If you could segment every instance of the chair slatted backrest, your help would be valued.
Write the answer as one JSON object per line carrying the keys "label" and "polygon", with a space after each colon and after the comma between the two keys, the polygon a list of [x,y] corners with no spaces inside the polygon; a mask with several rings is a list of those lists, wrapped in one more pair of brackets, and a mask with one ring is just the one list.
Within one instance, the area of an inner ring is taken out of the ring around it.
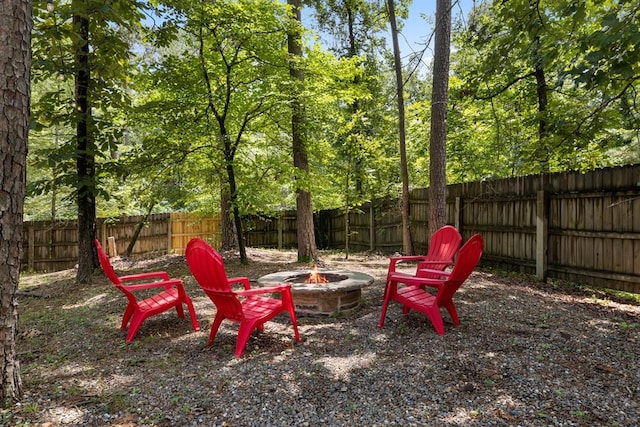
{"label": "chair slatted backrest", "polygon": [[[425,257],[427,262],[418,263],[416,276],[421,277],[432,277],[433,273],[426,273],[421,269],[443,270],[453,263],[454,257],[460,247],[462,239],[461,235],[455,227],[447,225],[440,228],[431,237],[427,253]],[[443,261],[438,264],[433,263],[435,261]]]}
{"label": "chair slatted backrest", "polygon": [[185,256],[190,269],[194,277],[200,286],[220,311],[225,313],[228,318],[238,320],[242,318],[242,309],[240,301],[234,292],[233,292],[226,273],[222,256],[204,240],[197,238],[193,238],[187,245],[185,252]]}
{"label": "chair slatted backrest", "polygon": [[133,304],[137,304],[137,300],[135,295],[125,286],[115,272],[110,262],[110,260],[100,243],[96,238],[94,242],[98,253],[98,255],[100,264],[103,271],[110,281],[125,295],[129,302]]}
{"label": "chair slatted backrest", "polygon": [[448,279],[438,292],[436,297],[438,305],[442,306],[451,301],[453,296],[458,289],[470,275],[477,266],[481,257],[483,250],[483,240],[480,234],[475,234],[461,247],[455,264]]}
{"label": "chair slatted backrest", "polygon": [[94,242],[97,250],[100,264],[103,271],[110,281],[117,286],[121,286],[122,282],[116,274],[110,262],[109,258],[97,238]]}

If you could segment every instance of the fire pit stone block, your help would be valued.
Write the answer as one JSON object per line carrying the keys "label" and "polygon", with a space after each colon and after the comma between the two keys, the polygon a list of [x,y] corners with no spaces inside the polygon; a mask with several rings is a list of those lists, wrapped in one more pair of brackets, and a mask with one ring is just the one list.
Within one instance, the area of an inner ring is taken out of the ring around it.
{"label": "fire pit stone block", "polygon": [[300,276],[304,276],[305,271],[288,271],[269,274],[258,279],[258,285],[263,286],[270,286],[280,283],[291,283],[292,295],[296,313],[300,315],[331,315],[338,312],[348,312],[359,307],[362,287],[373,283],[373,277],[363,273],[347,270],[319,270],[319,274],[325,274],[329,277],[338,277],[342,280],[325,283],[301,283],[297,282]]}

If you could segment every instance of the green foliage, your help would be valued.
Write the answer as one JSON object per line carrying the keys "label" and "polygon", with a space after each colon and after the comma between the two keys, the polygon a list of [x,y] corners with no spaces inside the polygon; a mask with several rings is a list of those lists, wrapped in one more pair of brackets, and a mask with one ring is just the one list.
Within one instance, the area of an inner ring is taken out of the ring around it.
{"label": "green foliage", "polygon": [[[633,105],[635,96],[632,89],[637,79],[638,58],[632,55],[630,46],[637,28],[631,21],[637,14],[637,4],[613,1],[604,3],[557,1],[534,2],[521,0],[513,2],[484,5],[471,13],[468,28],[455,37],[459,48],[454,57],[453,68],[458,79],[452,81],[452,113],[450,123],[450,174],[455,181],[493,177],[515,176],[540,172],[539,163],[546,160],[550,171],[586,170],[604,166],[620,164],[613,151],[637,141],[637,134],[629,134],[626,130],[637,129],[638,112],[635,107],[621,108],[622,104]],[[534,76],[535,70],[542,70],[547,81],[545,111],[538,110],[540,101]],[[473,152],[477,153],[472,159],[474,165],[464,161]],[[545,127],[545,134],[540,133],[541,122]],[[629,157],[638,160],[637,151]]]}
{"label": "green foliage", "polygon": [[[106,201],[112,194],[105,180],[120,166],[114,159],[124,138],[124,118],[131,102],[128,91],[128,74],[130,67],[130,45],[141,18],[145,3],[121,0],[105,3],[101,1],[62,1],[54,2],[53,13],[47,10],[43,1],[34,8],[32,89],[32,124],[29,162],[30,172],[26,207],[27,217],[43,218],[43,196],[50,196],[51,217],[70,217],[75,208],[70,208],[69,202],[74,199],[79,189],[84,188]],[[88,148],[86,153],[78,153],[76,137],[76,125],[81,118],[76,109],[74,82],[77,64],[74,56],[80,44],[73,16],[87,17],[89,21],[89,48],[90,80],[88,95],[91,112],[88,125]],[[80,179],[76,170],[76,161],[79,154],[87,154],[97,160],[95,179]],[[62,197],[63,209],[57,212],[57,197]]]}
{"label": "green foliage", "polygon": [[[388,22],[380,1],[313,1],[310,15],[317,20],[319,35],[303,28],[304,57],[295,59],[304,72],[303,113],[310,171],[306,176],[296,176],[291,156],[291,100],[299,83],[290,77],[286,38],[292,24],[286,4],[275,0],[215,1],[176,0],[141,2],[120,0],[112,2],[58,0],[53,14],[46,11],[44,0],[34,6],[32,111],[26,219],[69,218],[76,215],[75,196],[80,184],[76,175],[74,80],[74,32],[71,18],[81,5],[90,18],[92,120],[90,126],[96,161],[96,181],[88,184],[98,197],[98,216],[138,214],[148,211],[184,210],[208,213],[219,212],[221,193],[230,189],[230,167],[236,184],[234,205],[244,214],[293,209],[296,185],[311,192],[315,209],[353,208],[374,197],[397,196],[400,188],[394,79],[384,36]],[[626,1],[517,0],[510,2],[480,2],[454,34],[447,140],[447,178],[450,183],[539,173],[546,166],[550,171],[581,170],[640,161],[640,115],[637,94],[640,65],[638,4]],[[408,170],[412,187],[429,186],[430,74],[414,73],[408,63],[406,73]],[[542,110],[534,72],[543,73],[546,84],[546,106]],[[406,4],[400,2],[398,16],[406,16]],[[325,36],[333,37],[331,44],[318,41]],[[349,28],[349,16],[356,18]]]}

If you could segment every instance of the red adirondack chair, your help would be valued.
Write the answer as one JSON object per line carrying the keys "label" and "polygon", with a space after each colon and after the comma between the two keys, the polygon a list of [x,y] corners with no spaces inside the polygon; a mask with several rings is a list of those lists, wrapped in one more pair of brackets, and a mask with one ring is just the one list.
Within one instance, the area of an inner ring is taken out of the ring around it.
{"label": "red adirondack chair", "polygon": [[[404,256],[391,257],[387,276],[394,275],[401,277],[411,276],[426,277],[440,277],[440,275],[435,276],[426,270],[443,270],[453,263],[453,259],[460,246],[462,239],[461,235],[455,227],[447,225],[437,230],[431,237],[426,255]],[[398,263],[408,261],[418,262],[416,272],[412,275],[396,271],[396,267]]]}
{"label": "red adirondack chair", "polygon": [[[442,279],[436,278],[421,278],[418,285],[411,283],[401,288],[397,284],[413,280],[399,279],[389,281],[388,288],[385,294],[381,315],[378,325],[379,329],[383,327],[389,302],[394,299],[408,309],[413,309],[427,315],[431,321],[436,332],[444,336],[444,326],[440,311],[441,306],[446,308],[454,324],[459,325],[459,318],[453,300],[454,294],[465,281],[476,267],[483,252],[483,238],[477,233],[469,239],[460,250],[453,268],[446,278]],[[421,285],[435,286],[438,290],[435,296],[428,292]],[[431,270],[432,274],[440,274],[440,272]]]}
{"label": "red adirondack chair", "polygon": [[[124,330],[129,325],[126,342],[132,342],[144,320],[149,317],[163,312],[175,307],[179,318],[185,318],[182,303],[187,305],[194,331],[200,330],[193,305],[191,300],[185,291],[183,283],[180,279],[170,279],[167,273],[163,271],[121,276],[116,275],[108,257],[97,238],[95,244],[102,270],[109,279],[128,299],[128,304],[124,313],[120,329]],[[156,294],[139,301],[133,292],[153,288],[163,289]],[[125,284],[125,282],[137,282],[132,284]],[[148,281],[143,283],[140,281]]]}
{"label": "red adirondack chair", "polygon": [[[207,346],[211,345],[223,320],[227,319],[240,323],[235,350],[235,357],[241,357],[249,337],[254,329],[264,330],[264,323],[284,312],[288,312],[292,322],[296,341],[300,341],[295,312],[289,284],[251,289],[248,277],[241,277],[227,278],[223,260],[219,253],[203,240],[195,237],[188,244],[185,251],[185,255],[190,269],[196,280],[215,305],[217,310],[212,326]],[[231,284],[242,284],[245,289],[236,291],[232,289]],[[281,295],[281,299],[263,296],[277,292]]]}
{"label": "red adirondack chair", "polygon": [[[419,285],[423,287],[428,284],[441,283],[422,279],[439,279],[445,277],[449,274],[445,269],[449,266],[453,264],[454,257],[460,247],[462,237],[455,227],[449,225],[439,228],[431,237],[427,254],[422,256],[405,256],[391,257],[387,275],[387,279],[385,287],[385,296],[391,283],[400,281],[407,284]],[[417,267],[414,274],[399,272],[395,270],[398,263],[407,261],[417,261]],[[405,315],[409,309],[404,309]]]}

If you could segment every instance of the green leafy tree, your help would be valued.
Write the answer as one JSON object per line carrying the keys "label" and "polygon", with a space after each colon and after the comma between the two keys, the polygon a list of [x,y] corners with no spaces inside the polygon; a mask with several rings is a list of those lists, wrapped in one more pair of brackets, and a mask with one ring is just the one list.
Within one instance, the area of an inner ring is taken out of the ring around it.
{"label": "green leafy tree", "polygon": [[[360,71],[352,75],[349,96],[338,99],[333,108],[333,118],[329,118],[323,136],[332,144],[334,153],[333,164],[337,167],[334,174],[341,184],[340,191],[343,195],[343,207],[347,213],[367,200],[394,191],[397,196],[399,170],[394,169],[390,161],[398,158],[398,147],[393,135],[392,124],[397,122],[397,112],[389,107],[396,89],[387,83],[392,64],[388,60],[389,54],[384,35],[388,21],[384,2],[353,0],[322,0],[309,2],[325,45],[340,59],[347,60]],[[347,227],[347,252],[350,232]],[[402,14],[406,16],[406,8],[402,7]]]}
{"label": "green leafy tree", "polygon": [[[293,18],[288,35],[289,71],[292,78],[297,84],[293,89],[291,106],[292,126],[292,141],[293,163],[296,170],[296,176],[306,176],[309,172],[309,165],[307,145],[307,134],[305,130],[304,115],[305,107],[301,96],[304,90],[304,72],[302,68],[303,50],[302,43],[301,0],[286,0]],[[302,186],[296,185],[297,235],[298,261],[317,259],[317,252],[314,229],[312,200],[310,192]]]}
{"label": "green leafy tree", "polygon": [[[628,131],[637,117],[636,109],[622,107],[632,105],[637,81],[637,55],[631,48],[636,33],[634,29],[638,6],[628,2],[519,1],[485,4],[471,14],[467,28],[458,34],[455,58],[454,100],[450,123],[452,130],[452,153],[458,177],[465,175],[472,179],[493,176],[510,176],[541,172],[577,169],[582,170],[618,163],[609,153],[628,143],[633,134]],[[474,150],[484,156],[475,156],[475,166],[462,167],[463,157]]]}
{"label": "green leafy tree", "polygon": [[[178,153],[200,153],[210,161],[213,169],[225,171],[218,175],[223,201],[228,198],[231,212],[222,212],[223,217],[232,218],[235,228],[241,261],[247,261],[241,218],[240,191],[236,155],[257,130],[253,128],[260,118],[288,102],[286,95],[289,84],[286,43],[288,19],[284,5],[270,0],[248,0],[242,1],[205,3],[193,1],[165,2],[171,12],[169,23],[165,27],[174,27],[174,34],[180,34],[181,52],[163,56],[158,64],[148,63],[148,99],[143,108],[157,112],[165,122],[163,127],[176,129],[164,135],[181,148]],[[159,36],[168,30],[162,28]]]}
{"label": "green leafy tree", "polygon": [[413,255],[413,246],[411,238],[410,227],[409,181],[406,151],[405,109],[403,77],[402,70],[401,56],[399,48],[397,24],[395,12],[395,5],[394,0],[388,0],[387,6],[391,29],[391,34],[393,43],[394,59],[396,79],[396,86],[398,113],[400,162],[402,182],[402,201],[401,205],[402,223],[402,232],[403,250],[406,255]]}
{"label": "green leafy tree", "polygon": [[[76,280],[80,283],[88,283],[98,262],[93,244],[96,234],[96,196],[106,193],[100,183],[100,161],[116,151],[118,143],[122,140],[123,124],[120,119],[130,104],[126,89],[127,74],[130,63],[130,34],[134,33],[141,19],[142,2],[119,0],[108,3],[92,0],[57,1],[50,13],[45,7],[35,9],[33,54],[34,58],[33,77],[36,84],[56,81],[60,83],[40,92],[41,97],[33,100],[36,129],[54,129],[55,135],[73,135],[57,142],[54,148],[60,161],[54,174],[54,188],[72,187],[77,203],[79,238],[79,256]],[[35,184],[32,188],[47,190],[48,186]]]}

